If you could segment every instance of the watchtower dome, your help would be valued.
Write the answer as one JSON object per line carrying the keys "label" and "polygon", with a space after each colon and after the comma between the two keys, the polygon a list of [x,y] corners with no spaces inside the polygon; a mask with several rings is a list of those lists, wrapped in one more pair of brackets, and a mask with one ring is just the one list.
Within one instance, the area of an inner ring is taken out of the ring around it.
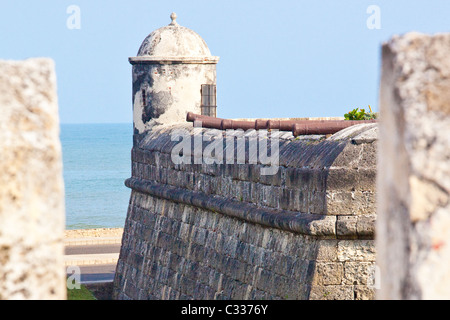
{"label": "watchtower dome", "polygon": [[146,37],[141,46],[136,57],[130,57],[129,61],[133,66],[133,117],[135,134],[141,134],[158,125],[167,125],[186,121],[186,112],[193,112],[198,114],[208,112],[205,106],[214,108],[212,113],[215,117],[216,67],[219,57],[212,56],[206,43],[198,34],[191,30],[178,24],[176,14],[172,13],[171,17],[172,21],[169,25],[156,30]]}

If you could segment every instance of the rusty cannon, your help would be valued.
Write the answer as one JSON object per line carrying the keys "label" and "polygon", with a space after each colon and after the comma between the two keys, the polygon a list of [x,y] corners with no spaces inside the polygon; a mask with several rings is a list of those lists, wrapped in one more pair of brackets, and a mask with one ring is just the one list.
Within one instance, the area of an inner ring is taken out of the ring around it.
{"label": "rusty cannon", "polygon": [[253,129],[258,130],[265,129],[270,130],[291,131],[294,136],[305,135],[314,135],[333,134],[348,127],[359,124],[376,123],[378,120],[284,120],[268,119],[246,120],[235,120],[218,118],[195,114],[188,111],[186,119],[189,122],[193,122],[195,126],[200,126],[206,128],[211,128],[223,130],[231,129],[235,129],[249,130]]}

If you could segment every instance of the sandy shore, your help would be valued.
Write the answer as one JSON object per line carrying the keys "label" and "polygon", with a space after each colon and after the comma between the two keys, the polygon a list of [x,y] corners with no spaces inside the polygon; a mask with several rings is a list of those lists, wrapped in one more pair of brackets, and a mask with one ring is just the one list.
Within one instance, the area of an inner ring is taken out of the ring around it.
{"label": "sandy shore", "polygon": [[65,233],[65,237],[68,238],[74,239],[75,238],[80,238],[113,237],[121,237],[123,233],[123,228],[98,228],[94,229],[88,229],[70,230],[66,230]]}

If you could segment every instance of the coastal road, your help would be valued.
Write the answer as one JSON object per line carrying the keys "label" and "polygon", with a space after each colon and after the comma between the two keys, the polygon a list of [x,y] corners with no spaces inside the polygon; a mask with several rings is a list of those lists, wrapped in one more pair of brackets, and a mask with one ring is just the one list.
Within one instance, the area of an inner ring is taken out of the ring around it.
{"label": "coastal road", "polygon": [[91,245],[70,245],[65,247],[65,255],[91,255],[108,254],[112,254],[119,253],[120,251],[120,244],[95,244]]}
{"label": "coastal road", "polygon": [[97,239],[90,239],[85,241],[71,242],[67,241],[65,247],[65,264],[68,276],[73,275],[75,269],[71,267],[79,268],[81,283],[90,283],[111,282],[114,278],[116,265],[120,250],[120,238],[116,239],[108,239],[108,241],[101,242]]}
{"label": "coastal road", "polygon": [[106,264],[103,265],[80,266],[81,274],[81,284],[91,283],[113,282],[115,274],[116,264]]}

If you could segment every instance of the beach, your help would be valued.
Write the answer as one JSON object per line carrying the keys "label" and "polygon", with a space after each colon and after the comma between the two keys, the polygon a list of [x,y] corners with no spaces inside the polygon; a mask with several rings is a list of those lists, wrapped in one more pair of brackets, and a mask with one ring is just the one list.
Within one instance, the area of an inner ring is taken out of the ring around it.
{"label": "beach", "polygon": [[123,228],[96,228],[92,229],[88,229],[66,230],[65,233],[65,238],[68,239],[90,238],[121,237],[123,233]]}

